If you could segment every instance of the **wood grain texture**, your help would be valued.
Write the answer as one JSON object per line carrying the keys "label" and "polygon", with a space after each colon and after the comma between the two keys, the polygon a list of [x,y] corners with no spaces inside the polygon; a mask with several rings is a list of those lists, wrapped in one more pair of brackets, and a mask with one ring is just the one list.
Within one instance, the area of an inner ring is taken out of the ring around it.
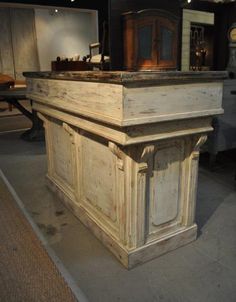
{"label": "wood grain texture", "polygon": [[[173,70],[177,69],[177,38],[178,24],[176,16],[166,11],[155,9],[144,9],[146,10],[128,12],[123,14],[123,25],[124,47],[124,68],[127,70]],[[139,30],[147,27],[151,29],[150,46],[150,57],[143,58],[139,57],[140,53],[140,43]],[[171,54],[171,59],[165,60],[161,58],[161,50],[164,45],[164,39],[163,41],[161,32],[163,28],[168,29],[168,31],[172,33]]]}
{"label": "wood grain texture", "polygon": [[219,81],[220,82],[228,77],[228,73],[225,71],[194,71],[196,72],[188,71],[184,72],[180,71],[168,71],[164,72],[156,71],[142,71],[138,72],[112,71],[80,71],[76,72],[25,72],[23,73],[26,78],[37,79],[48,79],[73,81],[96,82],[119,84],[126,85],[130,85],[134,86],[136,84],[140,87],[140,82],[143,85],[156,85],[165,84],[176,83],[183,84],[184,82],[191,83],[197,82],[199,83]]}
{"label": "wood grain texture", "polygon": [[[31,78],[28,82],[28,92],[34,102],[33,107],[44,122],[46,134],[48,165],[48,177],[51,182],[50,187],[55,191],[80,219],[128,269],[192,241],[196,238],[197,230],[195,215],[199,151],[206,138],[206,133],[211,130],[212,115],[221,112],[222,82],[213,82],[205,84],[171,84],[167,86],[159,85],[148,87],[144,85],[139,88],[121,84],[102,83]],[[163,121],[163,116],[168,116],[168,119]],[[125,124],[132,119],[130,125]]]}
{"label": "wood grain texture", "polygon": [[144,125],[139,125],[121,128],[122,127],[113,127],[110,125],[96,121],[89,120],[83,117],[75,116],[72,115],[36,102],[33,102],[33,108],[37,111],[50,116],[91,133],[101,136],[109,140],[125,146],[137,144],[143,142],[150,142],[158,140],[163,140],[168,138],[183,137],[181,136],[192,135],[198,133],[206,133],[212,131],[213,129],[211,125],[212,117],[204,117],[184,120],[173,122],[162,122],[151,124],[147,127]]}
{"label": "wood grain texture", "polygon": [[140,88],[124,88],[124,121],[126,125],[146,123],[169,120],[181,119],[191,117],[212,115],[222,113],[221,105],[222,99],[222,83],[197,83],[193,84],[175,85]]}
{"label": "wood grain texture", "polygon": [[[205,140],[205,136],[199,135],[184,136],[178,139],[157,140],[152,144],[143,144],[120,147],[112,142],[107,141],[104,137],[95,136],[78,128],[74,128],[53,118],[45,116],[43,118],[45,124],[49,165],[48,176],[56,186],[59,196],[63,198],[76,215],[90,228],[127,268],[146,261],[193,240],[196,236],[196,226],[192,228],[194,223],[196,194],[196,185],[199,150],[201,143]],[[181,242],[176,241],[175,234],[181,232]],[[186,235],[190,227],[191,231],[191,236]],[[64,144],[65,148],[60,147]]]}
{"label": "wood grain texture", "polygon": [[40,103],[46,104],[52,107],[58,108],[62,110],[83,115],[88,117],[97,119],[108,123],[119,124],[122,117],[122,86],[112,84],[106,85],[102,83],[74,82],[73,81],[69,82],[60,80],[35,79],[37,80],[27,80],[27,94],[30,99],[36,100]]}
{"label": "wood grain texture", "polygon": [[158,85],[149,87],[145,87],[134,88],[116,84],[94,83],[72,81],[39,79],[27,79],[27,94],[28,98],[51,107],[58,108],[66,112],[84,116],[103,123],[107,123],[119,126],[128,126],[172,120],[177,120],[207,116],[223,113],[221,106],[222,96],[222,83],[215,82],[209,83],[202,83],[175,85]]}

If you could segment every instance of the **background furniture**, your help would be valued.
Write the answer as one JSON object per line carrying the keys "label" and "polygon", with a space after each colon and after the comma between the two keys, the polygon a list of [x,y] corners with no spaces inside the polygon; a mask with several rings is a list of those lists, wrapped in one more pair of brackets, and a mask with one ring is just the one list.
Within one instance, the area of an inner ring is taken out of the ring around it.
{"label": "background furniture", "polygon": [[[93,70],[93,68],[97,68],[101,70],[109,70],[109,66],[110,60],[109,56],[105,56],[104,53],[104,47],[99,43],[94,43],[89,45],[90,54],[88,59],[88,63],[90,67],[91,70]],[[97,51],[97,53],[99,52],[100,48],[102,48],[101,53],[99,54],[93,54],[94,49],[98,50]]]}
{"label": "background furniture", "polygon": [[[102,42],[93,43],[89,45],[89,56],[88,60],[90,67],[91,71],[92,70],[95,68],[97,68],[101,70],[109,70],[110,68],[110,58],[109,56],[105,56],[105,52],[106,44],[108,43],[107,38],[108,38],[107,29],[107,24],[104,20],[103,25],[102,38]],[[94,49],[96,53],[94,55]]]}
{"label": "background furniture", "polygon": [[52,61],[51,63],[51,67],[52,71],[81,71],[88,70],[88,65],[86,62],[82,61]]}
{"label": "background furniture", "polygon": [[23,100],[27,99],[26,94],[26,87],[16,88],[12,87],[14,88],[4,89],[0,90],[0,101],[7,102],[7,103],[12,105],[15,107],[32,122],[32,127],[21,135],[21,138],[28,141],[39,141],[44,140],[44,129],[42,123],[42,122],[37,116],[37,114],[35,110],[29,111],[20,104],[20,101]]}
{"label": "background furniture", "polygon": [[37,42],[35,28],[35,15],[33,9],[15,8],[0,8],[0,18],[1,22],[0,33],[0,73],[9,74],[13,79],[23,80],[22,72],[26,70],[36,71],[39,70],[39,61],[37,47]]}
{"label": "background furniture", "polygon": [[[233,90],[232,89],[231,94],[234,95],[236,98],[236,90]],[[236,171],[235,173],[235,181],[236,179]],[[236,115],[235,118],[236,120]],[[236,87],[234,88],[236,89]]]}
{"label": "background furniture", "polygon": [[228,71],[229,78],[224,81],[223,90],[223,99],[222,104],[224,111],[224,115],[218,117],[214,119],[213,124],[214,128],[214,132],[209,137],[208,145],[208,149],[211,155],[211,164],[216,160],[216,156],[218,152],[232,149],[236,148],[236,93],[235,95],[236,87],[236,23],[233,23],[228,31],[229,51],[230,56],[229,56],[227,69]]}
{"label": "background furniture", "polygon": [[130,70],[153,69],[177,69],[177,30],[178,24],[177,19],[174,15],[162,10],[147,9],[142,11],[125,13],[123,16],[124,30],[124,68]]}
{"label": "background furniture", "polygon": [[223,88],[223,95],[222,106],[224,110],[224,114],[219,116],[213,120],[213,124],[214,130],[210,135],[206,146],[211,156],[211,162],[214,162],[216,156],[218,152],[232,149],[236,148],[236,96],[234,93],[236,89],[236,79],[228,79],[224,81]]}

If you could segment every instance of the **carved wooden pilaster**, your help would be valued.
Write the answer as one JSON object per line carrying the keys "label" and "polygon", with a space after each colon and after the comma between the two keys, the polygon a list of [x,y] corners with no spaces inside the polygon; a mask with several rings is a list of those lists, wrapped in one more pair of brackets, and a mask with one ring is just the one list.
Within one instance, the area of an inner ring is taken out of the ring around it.
{"label": "carved wooden pilaster", "polygon": [[143,148],[138,165],[137,182],[137,213],[138,221],[136,226],[137,232],[137,247],[141,246],[145,243],[147,230],[147,224],[146,226],[147,220],[147,201],[148,203],[147,196],[147,190],[150,188],[147,188],[148,184],[148,172],[150,164],[156,150],[156,147],[153,143],[152,145],[148,145]]}
{"label": "carved wooden pilaster", "polygon": [[45,129],[45,138],[47,153],[47,155],[48,171],[47,173],[50,177],[53,173],[53,163],[52,158],[53,158],[51,142],[51,136],[49,128],[50,128],[50,118],[43,114],[39,112],[37,112],[38,117],[42,120],[44,129]]}
{"label": "carved wooden pilaster", "polygon": [[116,192],[116,200],[118,200],[117,206],[119,225],[119,235],[122,240],[126,243],[127,242],[126,231],[126,225],[125,221],[126,213],[126,208],[124,204],[123,205],[125,198],[124,199],[125,194],[124,189],[125,185],[124,168],[124,159],[125,155],[123,151],[114,143],[110,141],[108,143],[108,147],[112,153],[116,156],[116,163],[118,170],[117,174],[116,175],[116,186],[118,189]]}
{"label": "carved wooden pilaster", "polygon": [[202,135],[194,138],[193,142],[191,156],[190,154],[189,161],[188,173],[187,184],[189,189],[187,190],[188,196],[187,196],[184,219],[184,224],[188,226],[192,225],[194,223],[195,219],[196,201],[197,193],[198,171],[200,148],[205,143],[207,139],[207,135]]}

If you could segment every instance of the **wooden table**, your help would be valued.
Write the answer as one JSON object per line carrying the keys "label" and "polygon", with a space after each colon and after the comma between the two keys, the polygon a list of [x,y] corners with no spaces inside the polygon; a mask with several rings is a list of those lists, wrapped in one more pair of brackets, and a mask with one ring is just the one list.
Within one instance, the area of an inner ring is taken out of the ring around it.
{"label": "wooden table", "polygon": [[0,92],[0,101],[5,102],[12,105],[16,108],[32,122],[32,127],[21,135],[21,138],[28,141],[39,141],[44,140],[44,130],[42,122],[37,116],[37,114],[35,110],[30,111],[25,108],[20,102],[20,101],[25,100],[27,99],[26,94],[26,87],[12,88],[6,89],[6,87],[4,87]]}

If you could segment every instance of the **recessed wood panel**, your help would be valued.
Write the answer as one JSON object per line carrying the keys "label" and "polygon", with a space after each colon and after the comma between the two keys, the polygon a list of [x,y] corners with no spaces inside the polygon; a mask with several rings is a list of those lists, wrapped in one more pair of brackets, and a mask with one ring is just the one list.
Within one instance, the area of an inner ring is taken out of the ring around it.
{"label": "recessed wood panel", "polygon": [[75,167],[74,158],[74,152],[72,148],[72,142],[69,133],[64,130],[61,124],[55,122],[50,124],[50,133],[52,153],[53,169],[53,176],[64,182],[68,186],[73,190],[74,188],[74,165]]}
{"label": "recessed wood panel", "polygon": [[109,150],[107,146],[101,143],[84,136],[81,139],[81,163],[82,167],[81,171],[82,193],[82,198],[84,203],[90,206],[104,215],[108,218],[114,223],[117,219],[117,207],[116,205],[118,200],[116,200],[116,159],[113,153]]}
{"label": "recessed wood panel", "polygon": [[179,148],[175,146],[169,148],[165,148],[159,151],[158,152],[155,157],[153,179],[153,188],[152,211],[152,224],[156,226],[170,221],[176,218],[178,213],[179,195],[179,186],[180,180],[179,180],[181,168],[181,164],[180,160],[181,156]]}
{"label": "recessed wood panel", "polygon": [[183,148],[182,144],[179,142],[174,142],[170,144],[160,147],[153,157],[153,167],[152,174],[150,178],[149,197],[150,195],[149,206],[149,234],[155,233],[160,231],[161,227],[163,232],[165,230],[165,226],[176,225],[178,219],[180,215],[181,205],[181,180],[182,172]]}

